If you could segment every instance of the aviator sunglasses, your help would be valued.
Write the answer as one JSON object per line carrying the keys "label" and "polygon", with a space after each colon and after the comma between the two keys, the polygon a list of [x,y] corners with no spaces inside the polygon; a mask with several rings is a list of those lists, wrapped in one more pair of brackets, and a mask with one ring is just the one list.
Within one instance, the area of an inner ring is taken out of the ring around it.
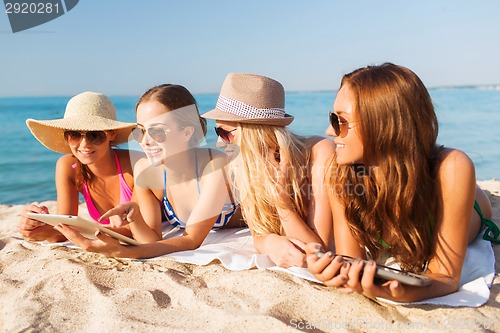
{"label": "aviator sunglasses", "polygon": [[76,131],[65,131],[64,136],[65,140],[70,144],[74,145],[79,144],[82,140],[85,135],[85,137],[87,142],[94,145],[100,145],[106,141],[107,133],[104,131],[88,131],[84,132]]}
{"label": "aviator sunglasses", "polygon": [[166,141],[166,133],[170,133],[172,131],[169,129],[165,129],[157,127],[151,127],[146,130],[142,125],[137,125],[132,131],[133,138],[138,142],[140,143],[142,142],[146,132],[148,132],[147,133],[151,139],[158,143],[162,143]]}
{"label": "aviator sunglasses", "polygon": [[329,117],[330,123],[334,131],[336,136],[344,137],[348,134],[348,130],[353,128],[356,125],[348,126],[354,122],[349,122],[342,117],[339,116],[333,112],[329,112]]}
{"label": "aviator sunglasses", "polygon": [[232,135],[231,132],[235,131],[237,128],[234,129],[229,131],[226,130],[221,127],[214,127],[217,136],[221,138],[223,142],[228,143],[230,143]]}

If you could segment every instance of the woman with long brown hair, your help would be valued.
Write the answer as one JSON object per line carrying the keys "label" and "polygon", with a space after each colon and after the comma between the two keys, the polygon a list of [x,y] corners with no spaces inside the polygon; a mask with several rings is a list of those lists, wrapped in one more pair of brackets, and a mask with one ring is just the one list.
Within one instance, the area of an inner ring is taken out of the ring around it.
{"label": "woman with long brown hair", "polygon": [[[457,290],[467,246],[477,235],[483,222],[487,224],[491,215],[491,206],[486,196],[476,185],[474,165],[467,155],[461,151],[437,145],[438,123],[430,95],[421,80],[409,69],[387,63],[382,65],[361,68],[344,76],[334,104],[327,133],[335,138],[336,152],[327,180],[331,188],[330,199],[334,226],[336,257],[331,251],[319,259],[315,253],[321,250],[317,244],[308,244],[308,262],[310,271],[319,279],[346,292],[358,292],[372,298],[381,297],[399,301],[411,301],[448,294]],[[388,258],[394,259],[403,270],[426,275],[432,279],[432,285],[425,287],[403,286],[398,280],[381,284],[374,284],[375,262],[386,263]],[[360,259],[349,263],[341,255],[365,259],[370,259],[366,265]]]}

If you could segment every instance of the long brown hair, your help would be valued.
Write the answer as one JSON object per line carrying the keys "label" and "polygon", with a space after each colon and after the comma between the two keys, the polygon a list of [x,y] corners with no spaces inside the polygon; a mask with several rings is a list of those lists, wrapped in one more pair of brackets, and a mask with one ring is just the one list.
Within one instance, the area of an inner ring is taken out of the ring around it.
{"label": "long brown hair", "polygon": [[378,66],[370,66],[358,69],[344,76],[340,87],[348,86],[354,97],[354,108],[353,113],[363,145],[363,165],[350,165],[332,166],[330,176],[331,182],[345,209],[345,213],[352,234],[360,244],[368,249],[372,257],[377,258],[383,249],[383,238],[391,239],[390,252],[404,269],[415,272],[421,272],[433,249],[433,229],[436,217],[437,195],[435,187],[436,160],[440,149],[436,144],[438,132],[438,123],[430,95],[421,80],[410,69],[388,63]]}
{"label": "long brown hair", "polygon": [[86,183],[88,187],[92,187],[95,176],[92,171],[91,171],[87,165],[83,164],[77,159],[76,158],[75,169],[75,183],[77,190],[81,192],[82,190],[83,184]]}

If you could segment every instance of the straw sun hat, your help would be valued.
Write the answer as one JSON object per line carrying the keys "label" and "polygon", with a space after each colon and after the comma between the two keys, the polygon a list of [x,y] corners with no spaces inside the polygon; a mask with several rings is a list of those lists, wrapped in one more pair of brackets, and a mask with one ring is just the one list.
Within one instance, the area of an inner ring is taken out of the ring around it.
{"label": "straw sun hat", "polygon": [[26,123],[34,137],[47,148],[60,153],[71,154],[70,148],[64,137],[64,132],[68,130],[81,131],[101,131],[116,130],[116,136],[112,143],[116,145],[129,141],[129,135],[136,124],[116,121],[116,111],[114,105],[108,97],[102,94],[93,92],[84,92],[71,98],[67,104],[63,119],[47,120],[41,120],[27,119]]}
{"label": "straw sun hat", "polygon": [[253,124],[281,126],[285,126],[289,124],[293,121],[294,117],[285,113],[284,107],[285,103],[285,95],[283,86],[278,82],[270,78],[264,76],[253,74],[247,74],[229,73],[222,86],[215,109],[203,114],[202,117],[211,119]]}

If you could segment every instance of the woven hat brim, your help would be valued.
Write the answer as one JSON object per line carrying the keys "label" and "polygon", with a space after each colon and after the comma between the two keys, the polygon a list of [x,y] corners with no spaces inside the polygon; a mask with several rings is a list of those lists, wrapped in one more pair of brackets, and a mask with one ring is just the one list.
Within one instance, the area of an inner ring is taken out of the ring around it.
{"label": "woven hat brim", "polygon": [[31,132],[38,141],[47,148],[60,153],[67,154],[71,154],[71,150],[68,145],[64,137],[64,132],[68,130],[83,131],[103,131],[116,130],[116,135],[113,144],[121,144],[129,141],[131,132],[137,123],[132,123],[122,122],[102,117],[95,116],[83,119],[79,117],[69,117],[61,119],[51,120],[41,120],[27,119],[26,123]]}
{"label": "woven hat brim", "polygon": [[254,124],[266,125],[279,126],[286,126],[290,124],[294,119],[294,117],[286,113],[283,118],[246,118],[239,116],[217,109],[214,109],[201,115],[203,118],[243,123]]}

